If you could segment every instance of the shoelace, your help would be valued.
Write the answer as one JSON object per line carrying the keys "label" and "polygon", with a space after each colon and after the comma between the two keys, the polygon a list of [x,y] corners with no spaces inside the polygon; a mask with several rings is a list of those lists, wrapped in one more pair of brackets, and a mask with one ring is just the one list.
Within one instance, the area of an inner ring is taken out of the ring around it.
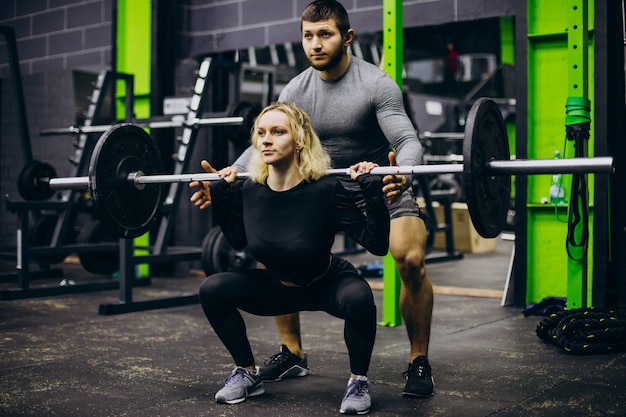
{"label": "shoelace", "polygon": [[235,385],[235,384],[239,383],[239,381],[245,377],[246,372],[244,369],[238,368],[237,368],[224,380],[225,386]]}
{"label": "shoelace", "polygon": [[282,351],[278,353],[273,355],[268,359],[265,361],[265,365],[268,366],[273,363],[279,364],[285,362],[288,358],[289,355],[286,353]]}
{"label": "shoelace", "polygon": [[424,376],[424,365],[417,365],[411,364],[408,370],[404,372],[403,373],[403,377],[407,378],[412,371],[416,370],[417,376],[421,378],[422,377]]}
{"label": "shoelace", "polygon": [[361,397],[368,393],[368,385],[367,381],[363,381],[357,380],[358,381],[353,381],[350,385],[346,394],[346,397],[352,397],[350,396]]}

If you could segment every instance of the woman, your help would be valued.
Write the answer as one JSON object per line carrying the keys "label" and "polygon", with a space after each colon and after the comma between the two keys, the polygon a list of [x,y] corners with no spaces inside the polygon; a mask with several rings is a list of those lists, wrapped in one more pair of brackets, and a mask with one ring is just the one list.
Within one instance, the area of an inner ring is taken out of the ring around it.
{"label": "woman", "polygon": [[234,404],[264,393],[262,380],[258,375],[243,319],[238,309],[257,315],[272,316],[300,311],[324,311],[345,321],[345,341],[349,355],[351,375],[340,409],[342,413],[367,413],[371,404],[367,374],[376,333],[376,310],[371,289],[350,263],[331,253],[335,234],[341,230],[373,254],[384,255],[388,250],[389,218],[383,194],[381,177],[367,174],[376,164],[364,161],[350,167],[350,177],[359,184],[366,203],[363,209],[356,206],[351,197],[335,177],[324,176],[330,165],[330,160],[313,129],[308,114],[291,103],[273,103],[260,112],[253,127],[252,142],[255,152],[249,166],[249,178],[244,182],[236,182],[236,169],[228,167],[218,173],[222,180],[210,183],[210,193],[215,216],[226,238],[236,250],[247,245],[253,257],[264,265],[266,269],[253,269],[236,272],[222,272],[207,277],[200,287],[200,300],[207,319],[234,359],[236,367],[215,396],[217,402]]}

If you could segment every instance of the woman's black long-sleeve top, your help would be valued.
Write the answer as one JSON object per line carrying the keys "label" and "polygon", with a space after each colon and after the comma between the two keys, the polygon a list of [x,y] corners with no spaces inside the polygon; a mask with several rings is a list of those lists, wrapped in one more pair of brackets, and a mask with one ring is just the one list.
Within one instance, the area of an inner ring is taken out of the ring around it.
{"label": "woman's black long-sleeve top", "polygon": [[279,192],[273,191],[265,184],[261,184],[248,180],[231,185],[224,180],[211,182],[213,212],[226,238],[235,249],[242,249],[247,245],[251,255],[271,272],[277,274],[281,280],[304,286],[325,273],[329,265],[332,245],[337,232],[342,231],[370,252],[381,256],[387,253],[389,242],[389,215],[382,191],[382,182],[379,176],[364,174],[357,177],[365,202],[365,213],[355,204],[349,193],[336,177],[324,177],[316,181],[304,181],[290,190]]}

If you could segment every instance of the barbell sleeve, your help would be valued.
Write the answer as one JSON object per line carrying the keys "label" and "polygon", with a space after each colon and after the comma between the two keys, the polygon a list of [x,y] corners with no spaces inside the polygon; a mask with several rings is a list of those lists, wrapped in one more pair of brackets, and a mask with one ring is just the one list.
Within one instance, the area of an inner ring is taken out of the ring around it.
{"label": "barbell sleeve", "polygon": [[88,189],[90,184],[89,177],[67,177],[65,178],[52,178],[48,179],[49,187],[53,190],[75,190]]}
{"label": "barbell sleeve", "polygon": [[542,159],[515,160],[499,161],[491,161],[486,164],[486,172],[495,175],[517,175],[553,174],[592,173],[610,173],[614,172],[614,165],[612,157],[591,157],[589,158]]}

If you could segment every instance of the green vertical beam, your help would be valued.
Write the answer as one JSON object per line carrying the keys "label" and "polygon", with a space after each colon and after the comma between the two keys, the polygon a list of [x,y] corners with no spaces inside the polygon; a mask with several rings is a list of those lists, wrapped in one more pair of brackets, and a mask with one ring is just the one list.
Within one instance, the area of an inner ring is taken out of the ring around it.
{"label": "green vertical beam", "polygon": [[579,97],[588,98],[588,27],[588,7],[587,0],[569,0],[568,8],[568,92],[570,97]]}
{"label": "green vertical beam", "polygon": [[[118,0],[117,31],[117,54],[116,59],[117,65],[116,72],[133,74],[134,78],[135,114],[137,118],[144,118],[150,116],[151,57],[151,48],[152,2],[148,0]],[[123,101],[124,88],[118,88],[118,113],[123,116]]]}
{"label": "green vertical beam", "polygon": [[[503,67],[502,74],[505,77],[514,72],[515,64],[515,25],[513,16],[503,16],[499,18],[500,34],[500,61]],[[511,155],[515,155],[516,151],[516,133],[515,118],[506,118],[505,125],[509,142],[509,150]],[[511,195],[513,199],[516,193],[515,186],[515,181],[512,177],[511,186]],[[515,98],[515,91],[505,91],[506,96],[510,98]],[[507,86],[509,83],[505,83]]]}
{"label": "green vertical beam", "polygon": [[[148,0],[117,0],[117,18],[116,49],[117,53],[116,60],[117,66],[114,70],[120,73],[132,74],[134,83],[134,106],[133,113],[136,118],[150,118],[151,54],[151,46],[152,2]],[[116,109],[118,118],[125,118],[125,87],[120,80],[116,90]],[[133,240],[136,246],[148,247],[150,243],[149,232]],[[138,266],[138,276],[144,277],[149,275],[149,265],[143,264]],[[136,255],[149,254],[144,250],[135,250]]]}
{"label": "green vertical beam", "polygon": [[[570,93],[568,40],[569,26],[568,8],[570,0],[527,0],[528,14],[528,32],[527,39],[528,67],[517,71],[526,71],[528,77],[527,106],[528,117],[527,124],[527,156],[531,159],[554,157],[554,150],[560,150],[563,156],[570,157],[574,155],[572,141],[567,141],[563,120],[563,105]],[[568,284],[568,255],[566,250],[567,222],[567,206],[554,206],[543,202],[548,199],[551,175],[534,175],[527,178],[527,190],[526,259],[521,260],[527,264],[526,279],[526,303],[539,302],[544,298],[550,296],[568,297],[568,288],[581,287]],[[593,40],[591,36],[587,50],[589,84],[593,85]],[[570,196],[571,173],[562,177],[566,190],[566,199]],[[589,7],[586,25],[593,25],[593,9]],[[591,221],[589,249],[593,247],[593,222]],[[593,184],[589,184],[589,201],[593,201]],[[587,273],[591,272],[593,261],[592,257],[588,260]],[[590,7],[594,0],[585,0]],[[587,93],[593,96],[593,87]],[[568,301],[568,309],[574,305]],[[594,214],[590,211],[590,220]],[[593,148],[590,141],[589,149]],[[577,88],[582,89],[582,83]]]}
{"label": "green vertical beam", "polygon": [[384,62],[384,71],[397,83],[402,91],[403,86],[402,74],[403,72],[403,33],[402,0],[383,0],[383,40]]}
{"label": "green vertical beam", "polygon": [[500,34],[500,47],[501,63],[514,65],[515,61],[515,38],[514,17],[510,16],[504,16],[499,18]]}
{"label": "green vertical beam", "polygon": [[[403,63],[403,35],[402,4],[402,0],[383,0],[383,49],[384,69],[387,74],[396,81],[402,91],[403,85],[402,81]],[[393,257],[389,253],[384,257],[383,264],[383,296],[382,301],[383,305],[382,318],[382,325],[394,327],[402,324],[402,318],[399,306],[399,302],[401,283],[401,279],[398,274]]]}
{"label": "green vertical beam", "polygon": [[[568,36],[568,96],[566,104],[567,111],[566,116],[566,125],[575,125],[582,126],[589,122],[588,79],[588,11],[587,0],[568,0],[568,10],[567,14],[568,24],[567,30]],[[587,256],[581,248],[571,248],[576,259],[568,258],[568,269],[567,304],[568,309],[582,308],[587,307],[588,275],[587,271],[588,267]],[[578,225],[573,232],[577,242],[582,232],[582,225]],[[579,212],[588,208],[574,207],[573,209]],[[587,156],[587,148],[583,152]],[[583,144],[587,146],[586,138]]]}

